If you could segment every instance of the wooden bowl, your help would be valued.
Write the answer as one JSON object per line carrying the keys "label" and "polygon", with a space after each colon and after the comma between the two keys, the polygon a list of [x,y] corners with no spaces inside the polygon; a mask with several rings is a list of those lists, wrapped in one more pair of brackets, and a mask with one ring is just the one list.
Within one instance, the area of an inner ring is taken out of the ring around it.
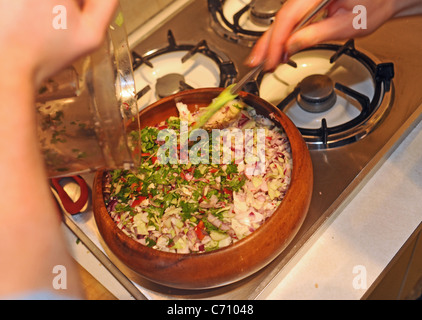
{"label": "wooden bowl", "polygon": [[[102,192],[104,171],[97,172],[94,183],[93,194],[93,208],[96,222],[100,233],[110,250],[126,265],[140,275],[154,282],[170,287],[184,289],[202,289],[213,288],[233,283],[248,277],[263,268],[279,255],[289,244],[298,232],[306,216],[311,200],[313,181],[312,163],[308,149],[299,131],[286,115],[271,104],[254,95],[242,92],[239,97],[247,104],[254,107],[258,114],[268,117],[272,113],[276,120],[285,131],[291,144],[293,164],[291,180],[291,184],[281,204],[270,218],[259,228],[249,236],[227,247],[215,251],[198,254],[180,254],[164,252],[146,247],[124,234],[117,226],[108,213],[104,201]],[[195,106],[206,107],[223,89],[213,88],[186,91],[161,100],[140,112],[141,127],[154,126],[169,117],[178,115],[176,102],[182,102],[188,105],[190,109],[194,111]]]}

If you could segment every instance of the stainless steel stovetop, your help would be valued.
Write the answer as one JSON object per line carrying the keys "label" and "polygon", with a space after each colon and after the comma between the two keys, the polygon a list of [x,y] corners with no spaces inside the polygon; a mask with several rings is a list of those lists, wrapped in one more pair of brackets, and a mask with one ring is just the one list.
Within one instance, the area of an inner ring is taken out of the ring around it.
{"label": "stainless steel stovetop", "polygon": [[[371,36],[355,41],[356,48],[383,63],[393,63],[395,72],[391,90],[388,94],[388,110],[380,123],[366,136],[358,141],[342,146],[325,149],[310,147],[311,155],[314,167],[314,190],[311,205],[306,219],[299,233],[287,249],[267,267],[256,274],[242,281],[228,286],[210,290],[198,291],[189,291],[177,290],[157,285],[139,277],[129,270],[116,259],[99,237],[94,226],[87,226],[85,222],[92,218],[92,212],[84,213],[85,217],[66,217],[67,224],[119,280],[136,298],[165,299],[253,299],[257,297],[328,217],[339,213],[350,197],[359,190],[364,180],[369,178],[385,159],[416,125],[421,119],[422,94],[419,77],[422,72],[422,63],[419,57],[422,50],[422,43],[418,38],[422,31],[422,17],[396,20],[388,23]],[[207,46],[230,58],[237,72],[237,77],[241,77],[249,70],[243,63],[250,51],[249,47],[224,38],[211,28],[211,19],[206,0],[196,0],[189,3],[184,9],[167,21],[133,48],[135,57],[141,57],[169,45],[169,41],[175,40],[177,45],[186,43],[194,44],[206,39]],[[169,29],[175,38],[167,38]],[[227,81],[235,81],[236,77]],[[108,258],[112,261],[111,267]]]}

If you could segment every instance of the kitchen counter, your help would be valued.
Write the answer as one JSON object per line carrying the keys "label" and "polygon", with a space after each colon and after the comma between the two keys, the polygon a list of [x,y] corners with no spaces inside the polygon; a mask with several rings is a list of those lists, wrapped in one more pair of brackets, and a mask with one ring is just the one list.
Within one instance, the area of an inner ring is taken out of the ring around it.
{"label": "kitchen counter", "polygon": [[[361,299],[369,294],[368,290],[383,273],[397,254],[412,235],[420,232],[422,224],[422,123],[420,123],[373,176],[367,181],[349,203],[328,219],[318,232],[317,231],[307,243],[259,298],[264,299]],[[422,278],[422,269],[418,275]]]}
{"label": "kitchen counter", "polygon": [[[392,154],[381,161],[382,165],[375,169],[340,208],[328,218],[266,288],[258,288],[261,293],[257,299],[361,299],[367,297],[373,288],[381,279],[391,263],[404,247],[407,241],[418,234],[422,229],[422,145],[421,106],[412,121],[412,131],[398,146]],[[133,297],[69,230],[64,226],[73,257],[108,290],[119,299],[133,299]]]}

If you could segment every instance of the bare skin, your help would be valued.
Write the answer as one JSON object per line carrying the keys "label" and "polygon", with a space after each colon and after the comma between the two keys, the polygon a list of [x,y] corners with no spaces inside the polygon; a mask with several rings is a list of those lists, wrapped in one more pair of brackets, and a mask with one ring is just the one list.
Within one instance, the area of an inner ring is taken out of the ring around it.
{"label": "bare skin", "polygon": [[[289,0],[278,13],[275,21],[273,25],[259,40],[252,51],[246,62],[250,67],[258,66],[262,61],[266,61],[265,69],[270,70],[275,69],[280,62],[286,62],[290,56],[303,49],[327,41],[342,40],[365,36],[370,34],[377,30],[380,26],[390,19],[397,17],[422,14],[422,2],[419,0],[337,0],[331,3],[328,9],[328,16],[324,20],[312,24],[292,35],[291,32],[303,16],[307,13],[309,9],[320,3],[320,0]],[[355,29],[353,26],[353,19],[357,16],[352,10],[358,5],[366,6],[368,18],[368,29]]]}
{"label": "bare skin", "polygon": [[[51,290],[55,293],[78,298],[83,298],[78,275],[68,252],[61,228],[61,220],[51,194],[42,156],[38,148],[35,117],[34,94],[42,80],[54,74],[81,56],[95,49],[104,38],[106,29],[117,5],[116,0],[45,0],[41,1],[25,0],[0,0],[0,42],[2,49],[0,67],[2,76],[0,82],[0,117],[2,121],[0,128],[0,177],[0,202],[2,206],[0,213],[0,296],[14,296],[41,290]],[[66,266],[68,289],[58,292],[52,288],[53,268],[58,265]],[[64,5],[67,10],[68,30],[55,30],[52,26],[53,15],[52,10],[57,5]]]}

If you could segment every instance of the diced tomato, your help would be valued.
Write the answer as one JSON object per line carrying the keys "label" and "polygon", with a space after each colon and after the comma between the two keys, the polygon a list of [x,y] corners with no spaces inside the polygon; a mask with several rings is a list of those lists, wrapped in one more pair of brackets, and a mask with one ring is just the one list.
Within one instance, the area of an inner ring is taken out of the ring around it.
{"label": "diced tomato", "polygon": [[202,230],[200,229],[195,228],[195,232],[199,240],[203,240],[205,236],[202,232]]}
{"label": "diced tomato", "polygon": [[210,173],[214,173],[218,172],[218,169],[214,168],[209,170]]}
{"label": "diced tomato", "polygon": [[138,188],[138,184],[137,183],[133,183],[130,187],[131,190],[133,191],[137,189]]}
{"label": "diced tomato", "polygon": [[141,196],[139,197],[132,203],[131,207],[133,208],[139,205],[145,200],[148,198]]}
{"label": "diced tomato", "polygon": [[198,202],[201,203],[204,201],[207,201],[208,200],[206,196],[201,196],[203,197],[199,198]]}
{"label": "diced tomato", "polygon": [[199,240],[203,240],[205,236],[205,226],[203,221],[201,220],[198,224],[194,229],[195,232]]}
{"label": "diced tomato", "polygon": [[226,188],[223,189],[223,190],[225,194],[232,195],[233,195],[233,191],[230,190]]}

